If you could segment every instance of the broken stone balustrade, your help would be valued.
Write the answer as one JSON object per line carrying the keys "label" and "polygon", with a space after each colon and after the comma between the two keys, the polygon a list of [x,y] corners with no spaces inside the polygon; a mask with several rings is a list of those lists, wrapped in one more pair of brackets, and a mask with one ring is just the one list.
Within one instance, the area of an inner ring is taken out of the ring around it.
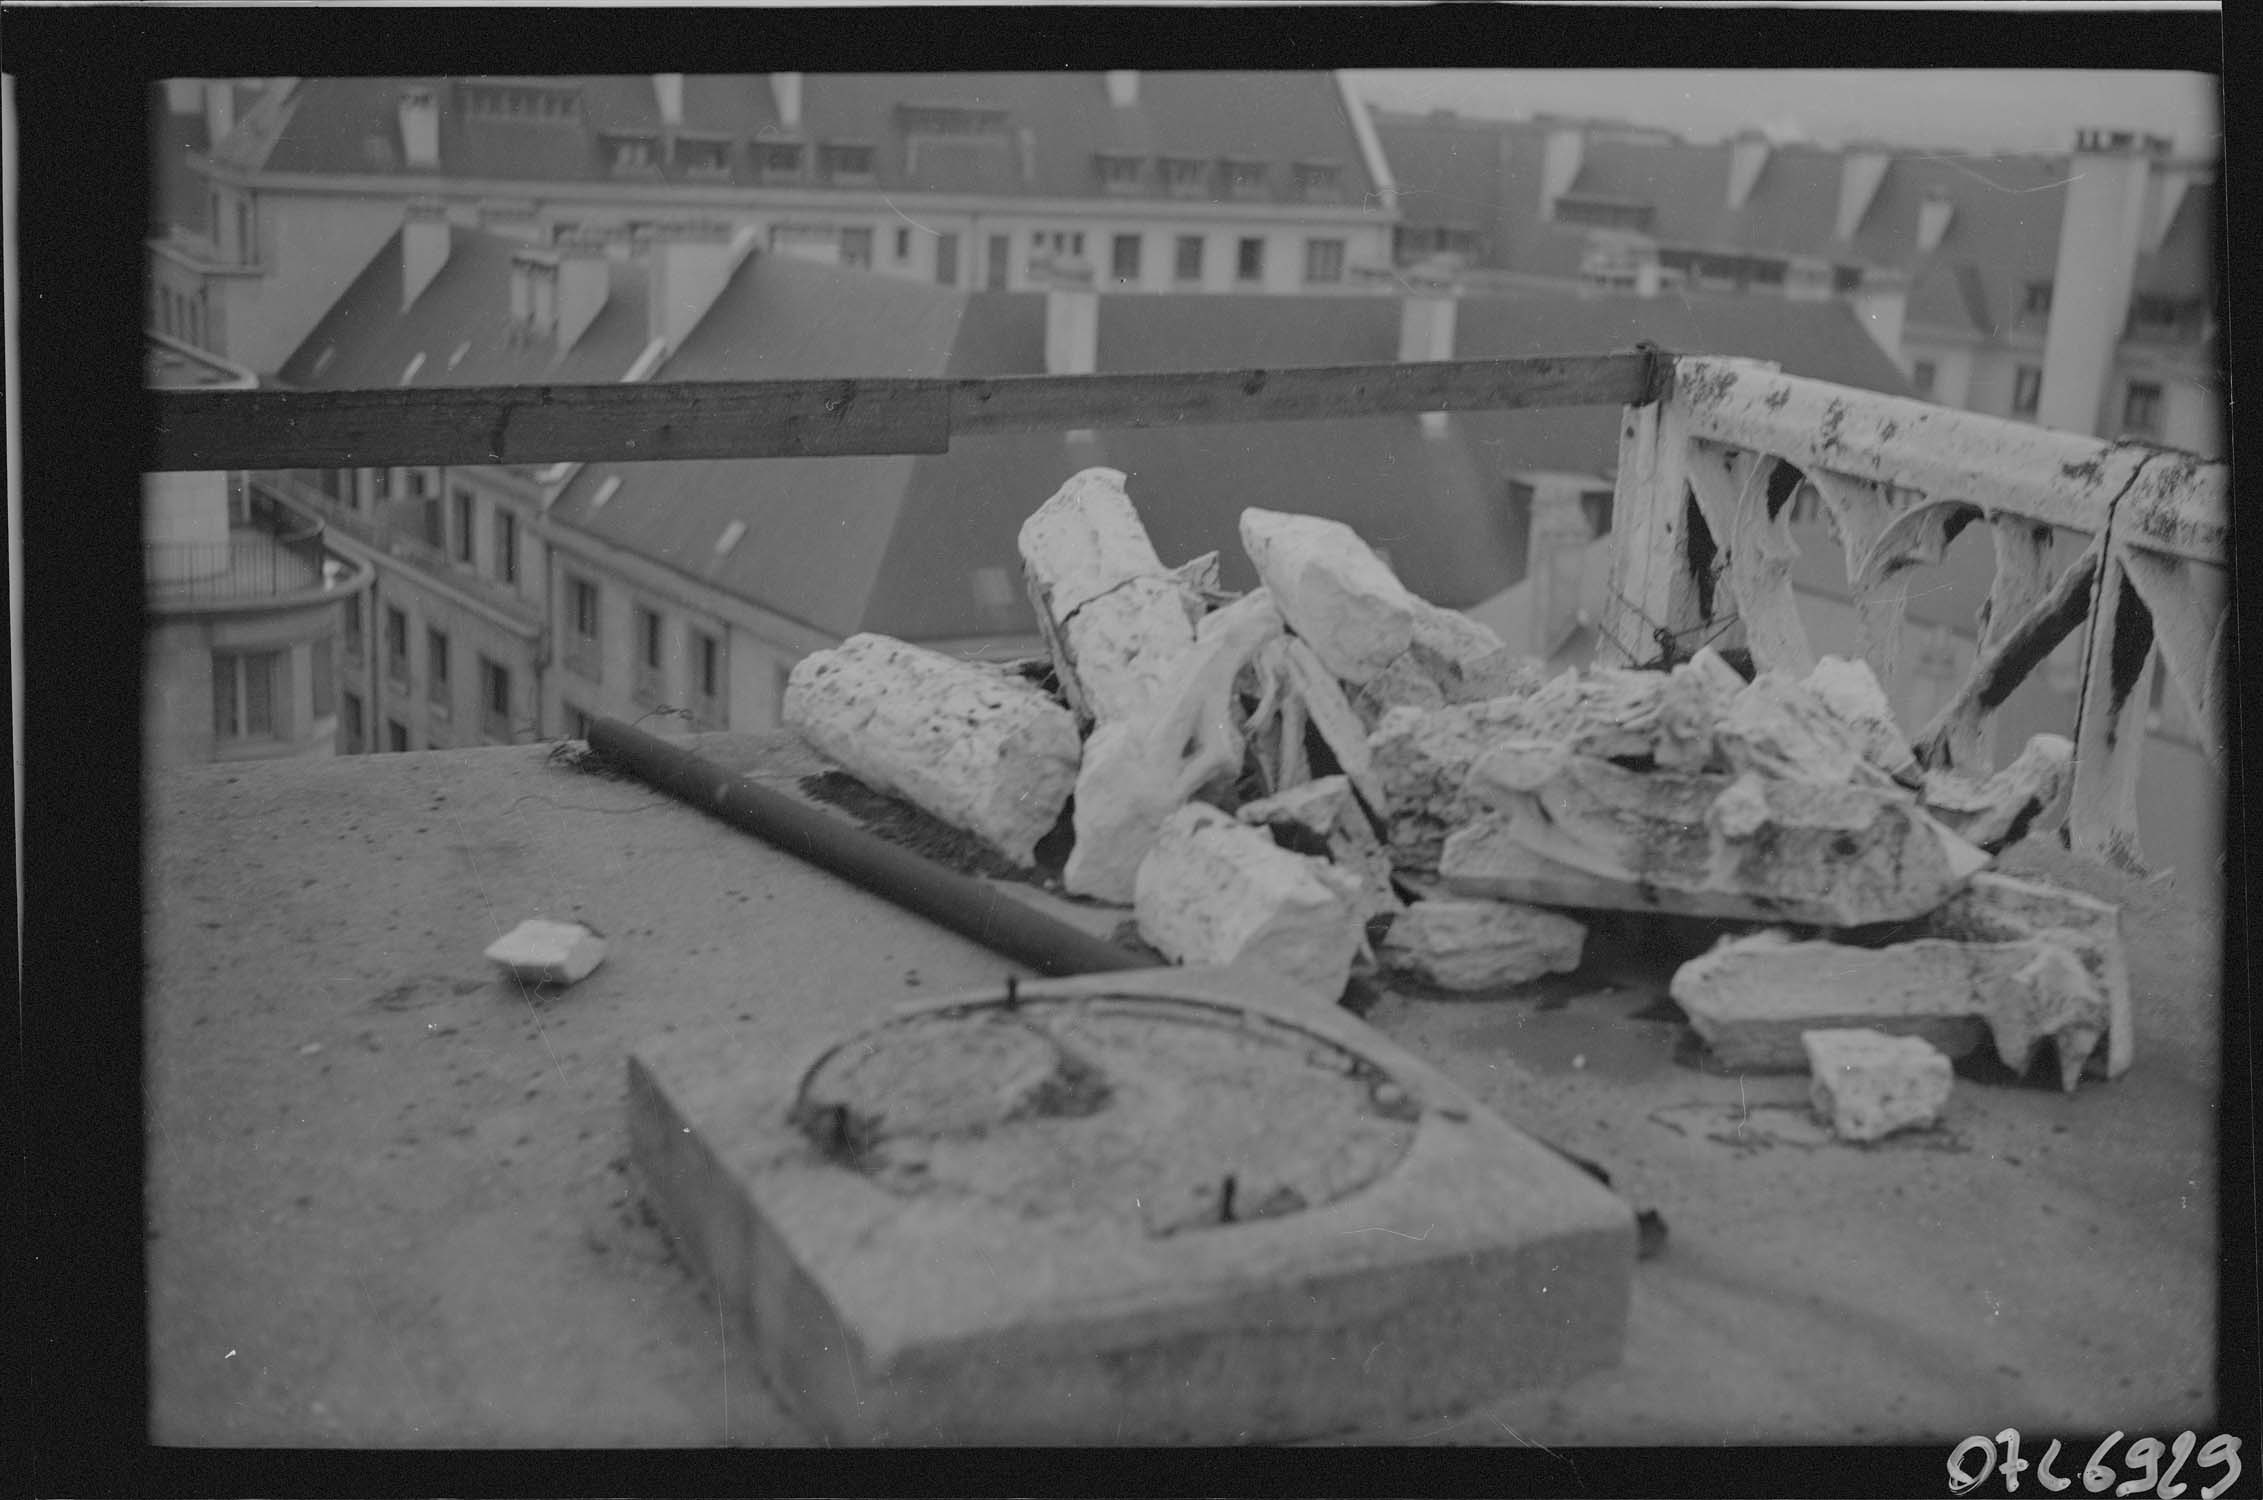
{"label": "broken stone balustrade", "polygon": [[1281,975],[1330,1004],[1341,998],[1354,960],[1365,942],[1360,878],[1322,859],[1281,849],[1270,835],[1206,804],[1184,805],[1167,818],[1135,875],[1134,913],[1140,936],[1168,957],[1184,963],[1245,964]]}
{"label": "broken stone balustrade", "polygon": [[784,696],[783,717],[812,747],[877,790],[896,795],[980,838],[1017,864],[1031,865],[1036,843],[1054,827],[1076,782],[1081,751],[1074,716],[1033,685],[996,671],[881,636],[855,635],[835,650],[815,652],[794,667]]}
{"label": "broken stone balustrade", "polygon": [[1812,1076],[1811,1102],[1817,1114],[1830,1123],[1838,1139],[1871,1143],[1902,1130],[1929,1126],[1937,1120],[1954,1086],[1950,1059],[1920,1037],[1886,1035],[1866,1028],[1807,1031],[1800,1037]]}
{"label": "broken stone balustrade", "polygon": [[2065,811],[2073,785],[2073,744],[2061,735],[2038,734],[2012,763],[1982,783],[1945,770],[1924,773],[1922,799],[1933,816],[1988,853],[1998,853],[2057,820]]}
{"label": "broken stone balustrade", "polygon": [[1113,469],[1091,468],[1075,475],[1023,523],[1018,537],[1026,587],[1065,699],[1085,724],[1104,723],[1136,714],[1171,692],[1195,643],[1195,623],[1188,596],[1215,585],[1215,558],[1206,573],[1194,566],[1183,579],[1164,568],[1124,487],[1125,475]]}
{"label": "broken stone balustrade", "polygon": [[1586,935],[1585,926],[1568,915],[1518,903],[1436,895],[1415,903],[1394,920],[1378,954],[1385,965],[1449,990],[1475,991],[1528,982],[1548,974],[1569,972],[1579,966]]}

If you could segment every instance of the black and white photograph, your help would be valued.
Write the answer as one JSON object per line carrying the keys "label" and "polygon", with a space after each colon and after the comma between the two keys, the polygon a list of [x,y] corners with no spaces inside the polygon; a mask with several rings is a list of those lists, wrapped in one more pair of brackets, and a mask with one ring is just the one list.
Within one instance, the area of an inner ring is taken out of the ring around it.
{"label": "black and white photograph", "polygon": [[[341,50],[291,76],[153,76],[107,90],[142,186],[140,381],[138,712],[139,1200],[147,1444],[158,1450],[1499,1448],[1543,1485],[1578,1485],[1582,1454],[1653,1448],[1896,1448],[1941,1492],[2239,1493],[2253,1414],[2227,1408],[2220,1337],[2225,1075],[2250,1067],[2223,1014],[2236,700],[2222,72],[2053,64],[1965,49],[1953,65],[1738,66],[1733,46],[1636,68],[1530,46],[1369,68],[1341,25],[1271,66],[1064,67],[1004,46],[992,72],[895,53],[864,68],[709,72],[761,48],[637,45],[684,70],[567,72],[483,41],[456,72],[380,73]],[[50,271],[16,252],[17,188],[54,162],[11,79],[10,315]],[[12,512],[58,498],[11,470]],[[506,33],[576,12],[485,12]]]}

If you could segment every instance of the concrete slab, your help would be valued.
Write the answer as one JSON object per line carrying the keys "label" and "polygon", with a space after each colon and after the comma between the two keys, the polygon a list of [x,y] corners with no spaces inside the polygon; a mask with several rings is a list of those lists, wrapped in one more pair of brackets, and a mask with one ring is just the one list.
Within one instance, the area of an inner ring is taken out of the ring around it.
{"label": "concrete slab", "polygon": [[[1263,974],[1183,968],[1020,986],[1010,1013],[998,988],[919,1006],[852,1038],[831,1016],[783,1017],[758,1047],[734,1047],[697,1027],[642,1045],[630,1062],[631,1148],[648,1190],[681,1247],[752,1335],[773,1388],[831,1441],[921,1444],[1269,1442],[1350,1432],[1457,1411],[1521,1388],[1562,1385],[1618,1360],[1635,1256],[1631,1208],[1368,1027]],[[1088,1105],[1059,1112],[1027,1105],[1047,1083],[1053,1047],[1075,1059]],[[799,1123],[831,1101],[857,1118],[861,1139],[817,1144]],[[1383,1343],[1422,1353],[1376,1370],[1361,1361]],[[924,1092],[907,1068],[946,1069]],[[885,1076],[856,1093],[855,1070]]]}

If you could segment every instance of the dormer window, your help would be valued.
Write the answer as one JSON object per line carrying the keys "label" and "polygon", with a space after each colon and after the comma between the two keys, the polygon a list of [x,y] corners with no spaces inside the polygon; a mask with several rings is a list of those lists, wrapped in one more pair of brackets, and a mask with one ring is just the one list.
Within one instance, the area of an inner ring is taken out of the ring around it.
{"label": "dormer window", "polygon": [[1309,161],[1296,163],[1293,168],[1294,184],[1299,198],[1305,201],[1341,201],[1343,189],[1343,177],[1341,165],[1332,162]]}
{"label": "dormer window", "polygon": [[761,176],[765,181],[797,180],[802,176],[804,165],[804,146],[798,142],[767,141],[759,143],[755,148],[757,165]]}
{"label": "dormer window", "polygon": [[967,136],[1004,134],[1009,128],[1010,116],[1006,109],[989,106],[947,103],[913,104],[898,105],[896,112],[898,126],[906,135]]}
{"label": "dormer window", "polygon": [[1201,197],[1207,194],[1208,163],[1201,158],[1163,157],[1159,164],[1165,190],[1173,197]]}
{"label": "dormer window", "polygon": [[1260,160],[1237,158],[1226,158],[1221,161],[1221,173],[1228,196],[1240,199],[1256,199],[1266,196],[1268,185],[1268,165]]}
{"label": "dormer window", "polygon": [[1648,230],[1652,217],[1652,205],[1638,200],[1580,196],[1566,194],[1554,199],[1554,217],[1558,222],[1604,228],[1643,231]]}
{"label": "dormer window", "polygon": [[465,115],[470,118],[555,123],[574,123],[580,116],[578,91],[551,86],[479,81],[462,84],[461,100]]}
{"label": "dormer window", "polygon": [[871,180],[874,174],[874,148],[867,143],[829,142],[819,148],[819,165],[825,176],[832,181]]}
{"label": "dormer window", "polygon": [[1117,194],[1129,194],[1138,192],[1142,185],[1144,159],[1133,155],[1102,153],[1096,157],[1096,164],[1103,191]]}
{"label": "dormer window", "polygon": [[603,139],[610,168],[616,175],[641,175],[656,171],[656,143],[651,137],[637,136],[608,136]]}
{"label": "dormer window", "polygon": [[694,177],[723,178],[729,176],[729,146],[726,140],[679,137],[674,144],[676,165],[686,174]]}
{"label": "dormer window", "polygon": [[2022,307],[2023,316],[2049,317],[2052,305],[2053,283],[2048,281],[2038,281],[2026,283]]}

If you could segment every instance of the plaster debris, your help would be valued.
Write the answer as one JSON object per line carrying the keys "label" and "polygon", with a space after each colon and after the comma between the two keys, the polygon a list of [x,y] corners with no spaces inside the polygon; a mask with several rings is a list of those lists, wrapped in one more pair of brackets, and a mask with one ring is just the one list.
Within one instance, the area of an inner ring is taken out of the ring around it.
{"label": "plaster debris", "polygon": [[1921,798],[1935,817],[1987,852],[1996,853],[2053,824],[2064,814],[2073,786],[2073,743],[2060,735],[2038,733],[2014,761],[1982,783],[1950,771],[1925,772]]}
{"label": "plaster debris", "polygon": [[1921,774],[1913,749],[1897,723],[1891,705],[1868,662],[1862,658],[1821,657],[1802,684],[1832,713],[1856,732],[1868,760],[1903,785],[1915,785]]}
{"label": "plaster debris", "polygon": [[1781,779],[1899,789],[1892,775],[1873,762],[1871,747],[1877,730],[1861,728],[1836,714],[1814,690],[1783,674],[1764,671],[1738,693],[1714,731],[1723,762],[1731,770]]}
{"label": "plaster debris", "polygon": [[1124,488],[1122,472],[1095,467],[1076,474],[1023,524],[1018,537],[1026,587],[1065,698],[1084,722],[1104,722],[1136,714],[1168,693],[1195,641],[1184,585],[1163,567]]}
{"label": "plaster debris", "polygon": [[1443,988],[1462,992],[1530,982],[1547,974],[1569,972],[1579,966],[1587,928],[1570,916],[1519,903],[1468,898],[1438,897],[1417,902],[1395,920],[1380,950],[1385,965],[1407,971]]}
{"label": "plaster debris", "polygon": [[1922,1037],[1951,1057],[1964,1056],[1990,1037],[2004,1065],[2024,1074],[2040,1041],[2053,1040],[2063,1087],[2071,1091],[2109,1023],[2108,1004],[2071,949],[2050,937],[2000,943],[1922,939],[1875,949],[1795,938],[1778,928],[1745,937],[1729,939],[1678,969],[1670,990],[1697,1033],[1724,1066],[1755,1071],[1793,1071],[1804,1065],[1801,1033],[1852,1027]]}
{"label": "plaster debris", "polygon": [[1298,853],[1324,855],[1340,868],[1357,876],[1362,884],[1361,916],[1397,915],[1404,907],[1392,887],[1390,863],[1348,778],[1340,774],[1309,781],[1277,795],[1244,804],[1235,814],[1241,822],[1272,831],[1276,841]]}
{"label": "plaster debris", "polygon": [[1891,1036],[1868,1028],[1805,1031],[1801,1037],[1812,1075],[1811,1100],[1818,1115],[1828,1122],[1840,1140],[1871,1143],[1899,1131],[1934,1124],[1953,1089],[1953,1071],[1949,1058],[1918,1036]]}
{"label": "plaster debris", "polygon": [[1434,873],[1446,835],[1465,824],[1479,807],[1465,789],[1470,764],[1495,740],[1520,728],[1524,721],[1522,700],[1511,696],[1474,704],[1445,706],[1437,709],[1393,708],[1368,737],[1371,765],[1389,805],[1388,846],[1395,868]]}
{"label": "plaster debris", "polygon": [[2039,881],[1984,870],[1962,891],[1927,916],[1919,929],[1922,935],[1967,942],[2002,942],[2044,937],[2072,952],[2106,1001],[2108,1017],[2107,1047],[2103,1056],[2093,1052],[2089,1071],[2118,1078],[2133,1061],[2131,994],[2120,908],[2115,904]]}
{"label": "plaster debris", "polygon": [[1479,755],[1467,776],[1468,793],[1491,807],[1446,838],[1437,869],[1449,891],[1563,907],[1653,911],[1758,922],[1790,921],[1842,928],[1918,918],[1942,903],[1987,864],[1987,857],[1927,817],[1906,793],[1889,794],[1859,786],[1707,773],[1629,770],[1611,761],[1516,739]]}
{"label": "plaster debris", "polygon": [[1250,508],[1241,513],[1240,532],[1244,548],[1295,634],[1309,644],[1332,675],[1354,686],[1367,682],[1408,649],[1414,639],[1416,609],[1413,597],[1349,526],[1322,518]]}
{"label": "plaster debris", "polygon": [[1324,860],[1283,850],[1269,836],[1212,807],[1194,803],[1176,810],[1167,820],[1136,876],[1134,905],[1139,934],[1167,956],[1184,963],[1241,964],[1278,974],[1332,1004],[1340,998],[1364,938],[1359,879]]}
{"label": "plaster debris", "polygon": [[874,788],[903,797],[944,821],[974,834],[1020,865],[1030,865],[1036,844],[1056,823],[1078,775],[1080,749],[1074,717],[1035,686],[887,637],[865,634],[805,658],[789,675],[783,719],[818,751]]}
{"label": "plaster debris", "polygon": [[575,984],[595,969],[606,955],[607,946],[603,938],[585,924],[528,919],[486,948],[484,956],[502,966],[521,982],[559,986]]}

